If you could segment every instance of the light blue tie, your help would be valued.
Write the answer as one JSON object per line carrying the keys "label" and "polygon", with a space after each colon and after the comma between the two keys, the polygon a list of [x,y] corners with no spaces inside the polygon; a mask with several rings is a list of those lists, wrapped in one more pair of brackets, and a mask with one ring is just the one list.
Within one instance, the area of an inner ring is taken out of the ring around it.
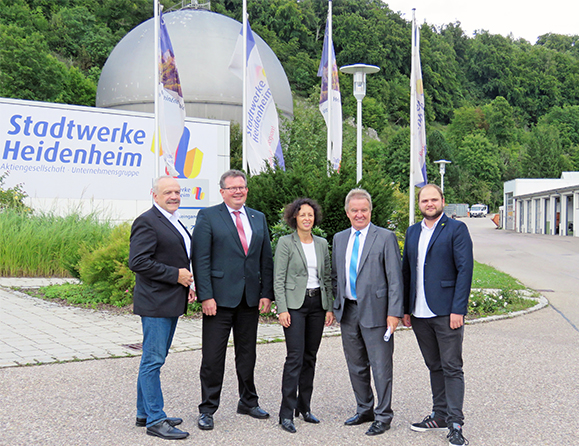
{"label": "light blue tie", "polygon": [[351,294],[354,299],[357,299],[356,290],[357,269],[358,263],[359,238],[361,231],[355,231],[355,237],[352,249],[351,259],[350,266],[349,274],[350,278],[350,286]]}

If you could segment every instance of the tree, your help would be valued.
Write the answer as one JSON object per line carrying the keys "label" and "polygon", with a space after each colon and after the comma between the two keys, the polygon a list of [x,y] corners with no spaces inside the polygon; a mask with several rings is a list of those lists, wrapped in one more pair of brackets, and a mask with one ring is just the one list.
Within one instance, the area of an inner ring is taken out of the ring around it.
{"label": "tree", "polygon": [[485,118],[488,124],[487,136],[490,141],[500,146],[505,146],[515,138],[515,124],[512,107],[504,97],[498,96],[488,105],[483,108]]}
{"label": "tree", "polygon": [[474,177],[486,182],[491,186],[493,186],[499,183],[501,174],[500,168],[498,147],[490,142],[484,135],[478,133],[471,135],[467,135],[462,142],[458,149],[457,156],[457,164],[459,164],[460,168],[468,172]]}
{"label": "tree", "polygon": [[455,112],[451,122],[447,127],[446,138],[453,147],[458,148],[466,136],[477,133],[481,133],[485,134],[488,129],[488,122],[486,121],[484,113],[480,107],[468,107],[464,106],[454,111]]}
{"label": "tree", "polygon": [[562,172],[570,164],[564,159],[562,150],[559,132],[554,126],[543,123],[541,123],[533,128],[530,139],[526,147],[526,152],[523,159],[523,174],[529,178],[559,178]]}

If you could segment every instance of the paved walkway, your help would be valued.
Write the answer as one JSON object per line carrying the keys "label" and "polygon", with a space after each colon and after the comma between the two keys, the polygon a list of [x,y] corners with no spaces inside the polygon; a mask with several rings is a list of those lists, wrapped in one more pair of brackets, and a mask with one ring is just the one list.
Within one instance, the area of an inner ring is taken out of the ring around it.
{"label": "paved walkway", "polygon": [[[20,365],[39,364],[76,360],[97,359],[140,355],[140,344],[142,340],[142,330],[139,316],[131,314],[118,314],[75,307],[70,307],[28,296],[21,292],[13,291],[8,287],[36,287],[54,283],[62,283],[62,280],[47,279],[0,278],[0,306],[2,313],[0,320],[0,368]],[[182,318],[178,324],[171,350],[177,352],[201,349],[201,319]],[[283,330],[279,324],[260,324],[258,334],[259,342],[268,342],[284,339]],[[339,329],[335,326],[324,329],[327,335],[339,333]]]}

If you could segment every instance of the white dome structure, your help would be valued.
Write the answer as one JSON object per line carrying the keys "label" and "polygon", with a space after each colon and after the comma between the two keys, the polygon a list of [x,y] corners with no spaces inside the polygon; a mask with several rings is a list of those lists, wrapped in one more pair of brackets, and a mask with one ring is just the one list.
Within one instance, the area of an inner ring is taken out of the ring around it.
{"label": "white dome structure", "polygon": [[[200,9],[183,9],[163,15],[171,40],[179,73],[187,116],[242,122],[242,81],[228,69],[242,26],[240,22],[223,15]],[[96,106],[100,107],[154,113],[154,20],[150,19],[130,31],[117,45],[107,59],[98,83]],[[274,53],[264,41],[254,33],[256,42],[277,108],[287,116],[293,116],[293,104],[290,86],[285,71]]]}

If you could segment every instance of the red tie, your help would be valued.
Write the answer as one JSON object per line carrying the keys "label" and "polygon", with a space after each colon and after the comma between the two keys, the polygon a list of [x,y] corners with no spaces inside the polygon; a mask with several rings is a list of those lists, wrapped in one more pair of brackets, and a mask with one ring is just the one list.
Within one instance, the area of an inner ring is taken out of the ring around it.
{"label": "red tie", "polygon": [[239,211],[233,211],[236,217],[236,224],[239,237],[243,248],[245,253],[246,256],[248,251],[248,246],[246,237],[240,215],[242,213]]}

